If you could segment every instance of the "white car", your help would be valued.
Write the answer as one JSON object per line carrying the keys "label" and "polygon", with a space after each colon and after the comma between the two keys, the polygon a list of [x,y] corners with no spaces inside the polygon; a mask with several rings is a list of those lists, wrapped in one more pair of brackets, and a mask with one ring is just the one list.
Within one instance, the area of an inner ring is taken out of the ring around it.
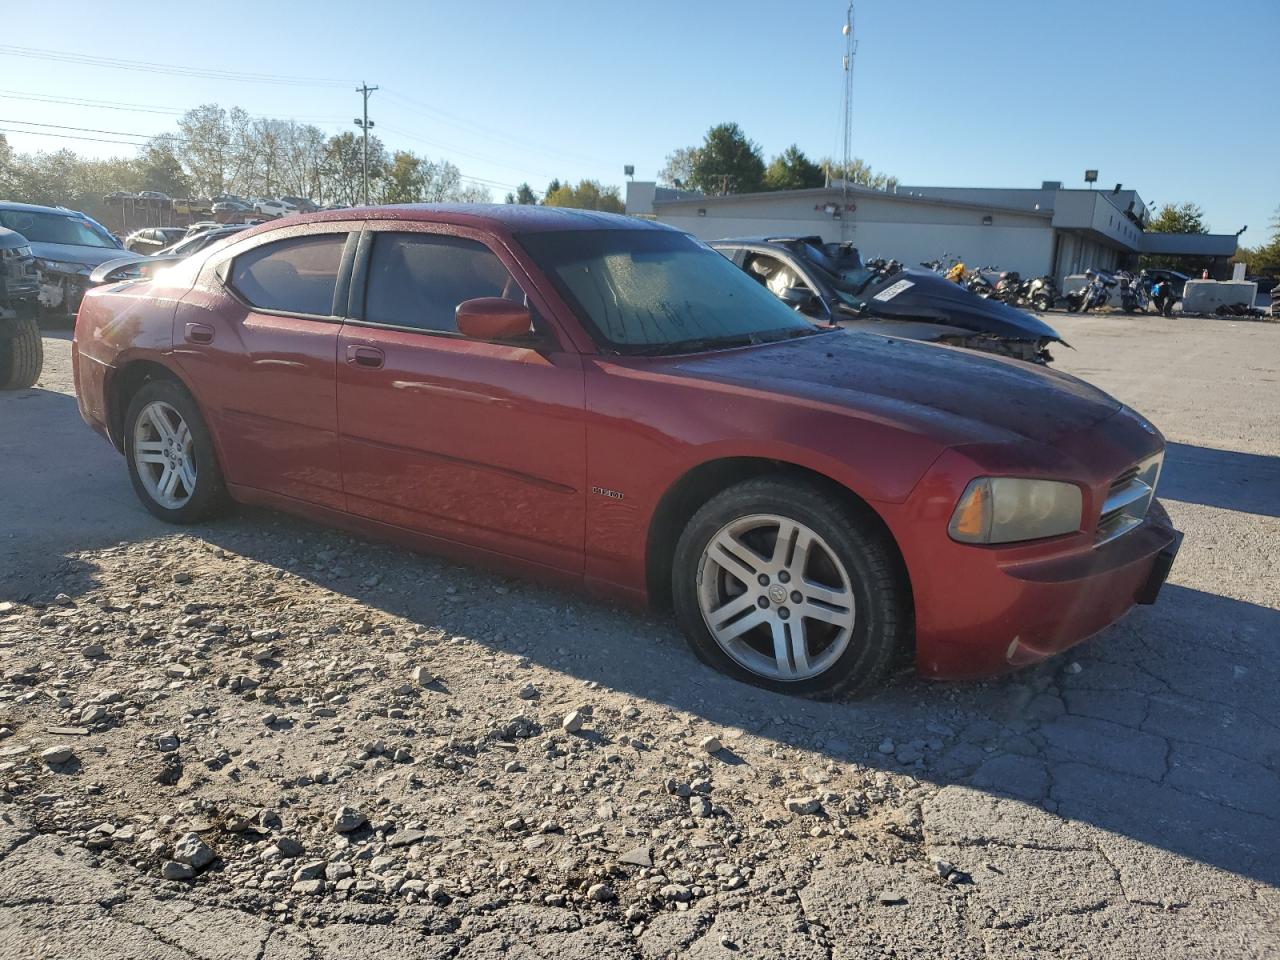
{"label": "white car", "polygon": [[273,217],[279,217],[299,212],[295,205],[279,200],[265,199],[261,198],[254,201],[254,210],[261,215]]}

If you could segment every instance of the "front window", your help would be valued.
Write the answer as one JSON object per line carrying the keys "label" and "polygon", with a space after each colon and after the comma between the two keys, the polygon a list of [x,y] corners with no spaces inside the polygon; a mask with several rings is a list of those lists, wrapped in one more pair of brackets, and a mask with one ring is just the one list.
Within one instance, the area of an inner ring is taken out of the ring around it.
{"label": "front window", "polygon": [[0,225],[20,233],[31,243],[45,243],[104,248],[115,248],[120,246],[111,235],[96,224],[81,217],[50,213],[20,210],[0,210]]}
{"label": "front window", "polygon": [[614,230],[574,230],[520,234],[519,241],[556,286],[600,346],[622,354],[675,353],[753,344],[813,334],[818,331],[803,317],[785,305],[720,254],[685,234],[667,230],[622,229]]}

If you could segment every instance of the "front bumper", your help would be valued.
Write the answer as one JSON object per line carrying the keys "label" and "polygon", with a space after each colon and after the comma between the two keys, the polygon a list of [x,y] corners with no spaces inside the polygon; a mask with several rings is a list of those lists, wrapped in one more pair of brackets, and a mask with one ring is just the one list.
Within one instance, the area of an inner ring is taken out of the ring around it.
{"label": "front bumper", "polygon": [[958,600],[949,617],[918,610],[917,666],[923,676],[942,679],[963,679],[995,675],[1032,664],[1063,651],[1105,629],[1136,605],[1153,603],[1170,570],[1182,538],[1156,500],[1141,526],[1096,549],[1069,553],[1045,559],[1004,562],[997,551],[979,551],[948,594]]}

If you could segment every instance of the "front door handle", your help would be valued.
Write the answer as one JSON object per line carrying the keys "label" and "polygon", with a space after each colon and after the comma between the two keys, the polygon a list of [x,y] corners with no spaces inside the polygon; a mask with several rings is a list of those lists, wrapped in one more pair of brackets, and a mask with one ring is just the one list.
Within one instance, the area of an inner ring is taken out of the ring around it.
{"label": "front door handle", "polygon": [[185,326],[185,337],[186,341],[197,344],[206,344],[211,343],[214,337],[214,332],[213,328],[205,324],[196,322],[188,322]]}
{"label": "front door handle", "polygon": [[380,348],[352,344],[347,347],[346,355],[348,364],[370,368],[382,368],[384,361],[384,353]]}

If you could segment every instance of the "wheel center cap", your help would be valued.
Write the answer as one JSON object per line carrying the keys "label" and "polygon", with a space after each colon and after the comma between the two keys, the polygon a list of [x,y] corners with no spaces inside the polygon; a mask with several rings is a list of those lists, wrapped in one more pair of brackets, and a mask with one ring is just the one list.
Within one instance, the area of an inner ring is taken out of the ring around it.
{"label": "wheel center cap", "polygon": [[775,585],[769,589],[768,594],[771,601],[778,604],[783,603],[787,597],[787,592],[783,586]]}

